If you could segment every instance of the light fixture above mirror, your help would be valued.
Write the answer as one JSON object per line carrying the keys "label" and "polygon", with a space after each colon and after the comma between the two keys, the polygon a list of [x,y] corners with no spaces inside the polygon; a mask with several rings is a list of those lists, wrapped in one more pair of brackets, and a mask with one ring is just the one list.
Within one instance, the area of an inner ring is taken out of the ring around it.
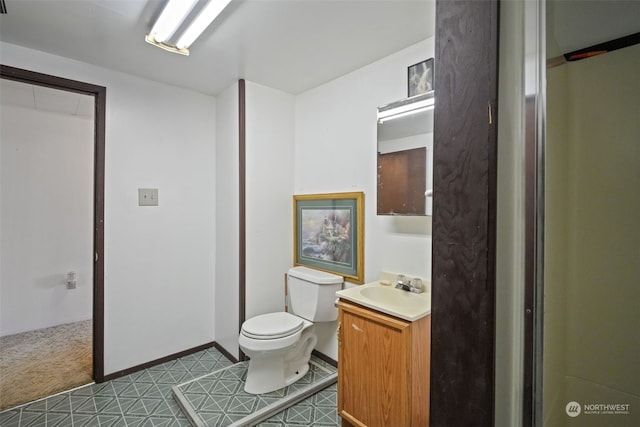
{"label": "light fixture above mirror", "polygon": [[377,116],[379,125],[387,121],[420,113],[435,108],[435,98],[434,91],[424,93],[382,106],[378,107],[378,112]]}

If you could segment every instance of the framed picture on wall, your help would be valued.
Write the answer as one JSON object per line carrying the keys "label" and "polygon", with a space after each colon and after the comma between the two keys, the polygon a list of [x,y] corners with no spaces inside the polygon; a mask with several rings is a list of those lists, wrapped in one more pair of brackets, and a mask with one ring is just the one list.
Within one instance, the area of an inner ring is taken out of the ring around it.
{"label": "framed picture on wall", "polygon": [[294,195],[294,265],[301,265],[340,275],[355,283],[363,283],[364,277],[364,221],[363,216],[364,192],[359,192]]}
{"label": "framed picture on wall", "polygon": [[433,84],[434,58],[430,58],[408,67],[408,97],[419,95],[430,91],[434,89]]}

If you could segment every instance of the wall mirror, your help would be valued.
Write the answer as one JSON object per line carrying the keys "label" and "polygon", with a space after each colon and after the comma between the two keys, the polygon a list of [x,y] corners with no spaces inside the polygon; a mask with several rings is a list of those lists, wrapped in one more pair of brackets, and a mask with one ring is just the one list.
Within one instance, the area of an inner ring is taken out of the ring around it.
{"label": "wall mirror", "polygon": [[435,105],[434,91],[418,95],[378,107],[377,136],[377,215],[411,215],[420,216],[431,215],[432,202],[433,140],[433,112]]}

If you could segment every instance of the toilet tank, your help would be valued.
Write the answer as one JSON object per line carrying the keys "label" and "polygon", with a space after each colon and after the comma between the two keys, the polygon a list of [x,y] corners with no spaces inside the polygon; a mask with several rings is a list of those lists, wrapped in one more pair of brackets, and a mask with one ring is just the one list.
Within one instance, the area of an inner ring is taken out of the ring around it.
{"label": "toilet tank", "polygon": [[297,315],[312,322],[328,322],[337,320],[338,312],[334,304],[336,299],[335,292],[341,290],[344,277],[329,273],[305,267],[298,266],[289,269],[287,282],[288,286],[289,306],[289,312]]}

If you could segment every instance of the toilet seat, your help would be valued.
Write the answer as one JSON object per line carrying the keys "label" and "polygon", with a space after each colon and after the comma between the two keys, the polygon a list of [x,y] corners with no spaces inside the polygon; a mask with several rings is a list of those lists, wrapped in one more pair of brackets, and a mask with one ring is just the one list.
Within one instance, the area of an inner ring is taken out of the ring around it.
{"label": "toilet seat", "polygon": [[260,315],[247,320],[242,324],[242,334],[250,338],[260,340],[270,340],[287,337],[295,334],[303,329],[304,321],[300,318],[287,312],[277,312]]}

